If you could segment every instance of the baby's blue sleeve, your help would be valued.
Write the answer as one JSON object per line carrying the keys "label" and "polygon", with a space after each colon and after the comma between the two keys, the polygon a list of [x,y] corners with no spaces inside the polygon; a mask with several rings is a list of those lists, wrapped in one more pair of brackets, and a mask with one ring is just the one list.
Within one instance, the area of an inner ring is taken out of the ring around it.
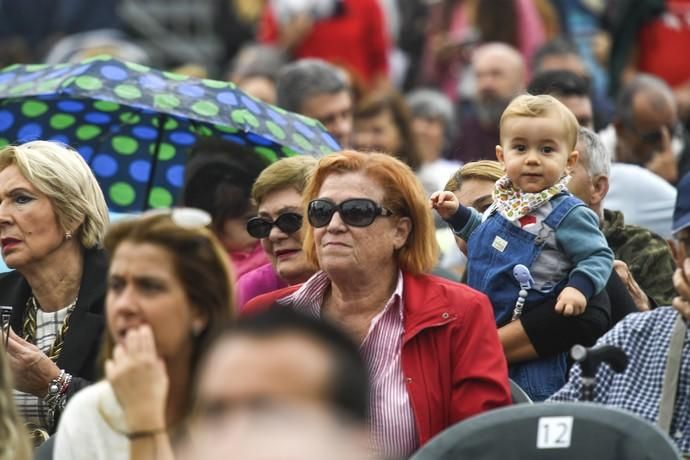
{"label": "baby's blue sleeve", "polygon": [[569,276],[568,286],[574,287],[584,294],[588,301],[595,294],[599,293],[605,286],[611,274],[614,259],[614,255],[599,227],[599,221],[595,213],[585,206],[577,206],[566,216],[556,231],[556,240],[559,246],[574,264]]}
{"label": "baby's blue sleeve", "polygon": [[454,234],[465,241],[467,241],[473,232],[482,222],[482,216],[479,212],[472,208],[460,205],[457,212],[446,221],[449,225]]}

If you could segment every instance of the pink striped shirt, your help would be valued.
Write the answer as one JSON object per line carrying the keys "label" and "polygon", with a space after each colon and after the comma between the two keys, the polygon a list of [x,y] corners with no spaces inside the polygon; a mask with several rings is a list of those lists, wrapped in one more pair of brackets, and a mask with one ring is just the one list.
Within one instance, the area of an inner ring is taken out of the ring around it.
{"label": "pink striped shirt", "polygon": [[[408,457],[419,447],[414,415],[405,383],[401,361],[402,342],[404,330],[403,315],[403,272],[399,272],[395,291],[382,310],[372,320],[368,332],[360,346],[361,353],[370,373],[370,393],[371,438],[374,447],[387,456],[404,458]],[[324,296],[330,282],[325,272],[318,272],[292,294],[278,301],[282,303],[290,303],[302,312],[315,317],[320,317]]]}

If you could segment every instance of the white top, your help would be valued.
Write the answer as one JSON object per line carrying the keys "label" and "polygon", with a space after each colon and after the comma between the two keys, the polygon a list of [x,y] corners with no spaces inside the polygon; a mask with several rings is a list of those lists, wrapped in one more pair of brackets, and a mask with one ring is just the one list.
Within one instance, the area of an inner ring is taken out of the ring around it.
{"label": "white top", "polygon": [[460,167],[462,163],[441,158],[440,158],[433,162],[422,165],[418,171],[417,176],[422,183],[425,189],[429,195],[436,191],[443,190],[447,182]]}
{"label": "white top", "polygon": [[609,191],[603,202],[604,208],[623,212],[625,223],[642,226],[657,233],[666,239],[672,238],[671,230],[673,213],[677,194],[676,189],[664,179],[650,171],[637,165],[622,163],[613,163],[609,180],[610,186]]}
{"label": "white top", "polygon": [[130,460],[130,443],[127,437],[120,433],[127,432],[123,411],[109,382],[103,380],[80,391],[70,400],[61,416],[56,436],[53,460]]}

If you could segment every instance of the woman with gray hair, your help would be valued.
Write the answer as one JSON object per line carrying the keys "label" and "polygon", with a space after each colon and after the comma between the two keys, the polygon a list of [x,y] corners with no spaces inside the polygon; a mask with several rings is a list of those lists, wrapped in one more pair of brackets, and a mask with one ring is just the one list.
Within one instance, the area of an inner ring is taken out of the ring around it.
{"label": "woman with gray hair", "polygon": [[0,305],[12,307],[8,329],[7,353],[15,384],[15,400],[22,416],[39,431],[51,433],[54,429],[61,410],[72,395],[95,379],[96,362],[104,323],[103,310],[107,267],[101,244],[108,222],[107,206],[100,188],[88,165],[76,151],[64,145],[46,141],[34,141],[0,150],[0,241],[3,260],[13,271],[0,276]]}
{"label": "woman with gray hair", "polygon": [[412,115],[412,130],[417,142],[421,156],[422,164],[417,174],[428,193],[438,190],[443,189],[447,181],[461,165],[457,162],[448,160],[442,157],[443,153],[452,145],[455,132],[455,117],[452,103],[444,94],[436,90],[421,87],[407,94],[406,100]]}

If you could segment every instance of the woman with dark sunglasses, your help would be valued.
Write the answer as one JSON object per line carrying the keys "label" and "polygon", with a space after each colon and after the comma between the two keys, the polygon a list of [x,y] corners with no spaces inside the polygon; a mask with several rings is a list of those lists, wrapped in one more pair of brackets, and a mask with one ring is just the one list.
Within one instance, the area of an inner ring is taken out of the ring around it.
{"label": "woman with dark sunglasses", "polygon": [[270,262],[242,275],[237,282],[238,304],[240,308],[249,300],[258,295],[305,281],[316,271],[308,263],[302,250],[303,226],[302,192],[306,185],[307,179],[317,162],[315,158],[308,156],[297,156],[279,160],[268,167],[259,175],[252,188],[252,197],[257,207],[258,215],[247,221],[247,232],[253,237],[259,239]]}
{"label": "woman with dark sunglasses", "polygon": [[322,269],[300,286],[293,286],[255,298],[245,306],[244,314],[267,308],[276,300],[315,317],[327,317],[342,326],[358,342],[371,376],[370,424],[372,441],[381,453],[392,458],[406,458],[435,435],[456,422],[490,409],[511,403],[506,363],[494,324],[492,308],[486,296],[463,285],[428,275],[437,258],[433,219],[422,186],[409,167],[389,155],[345,151],[321,158],[303,194],[309,224],[305,230],[304,245],[307,261]]}

